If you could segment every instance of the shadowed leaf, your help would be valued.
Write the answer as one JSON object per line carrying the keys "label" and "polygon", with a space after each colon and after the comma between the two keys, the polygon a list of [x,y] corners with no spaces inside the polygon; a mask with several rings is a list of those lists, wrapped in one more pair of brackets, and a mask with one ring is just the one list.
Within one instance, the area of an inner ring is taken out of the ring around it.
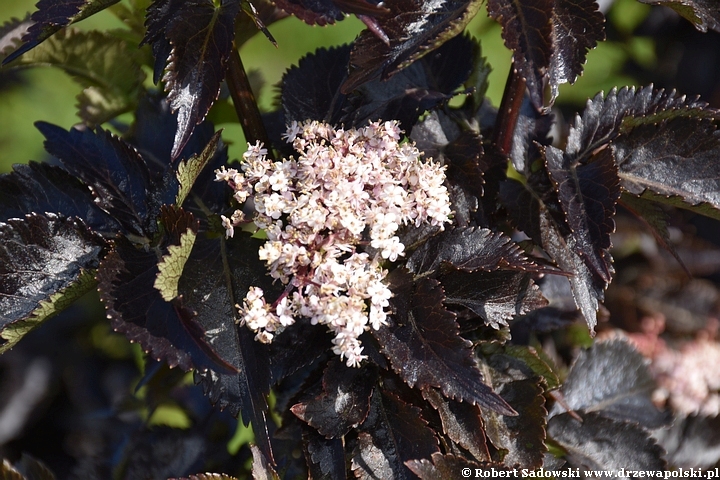
{"label": "shadowed leaf", "polygon": [[44,145],[47,151],[59,159],[67,170],[92,188],[98,206],[112,215],[127,230],[135,234],[143,236],[147,233],[153,233],[157,230],[156,221],[161,203],[171,203],[174,193],[164,202],[152,195],[156,189],[147,166],[141,156],[130,146],[110,133],[99,128],[95,130],[73,128],[68,132],[61,128],[44,122],[37,122],[36,126],[46,138]]}
{"label": "shadowed leaf", "polygon": [[176,205],[182,205],[192,189],[193,186],[203,170],[214,158],[223,145],[220,136],[221,132],[217,132],[210,140],[207,145],[200,154],[195,155],[188,159],[179,163],[176,175],[179,183],[179,189],[175,201]]}
{"label": "shadowed leaf", "polygon": [[0,221],[6,221],[10,218],[21,218],[27,213],[56,213],[63,216],[81,218],[94,231],[110,235],[120,228],[119,224],[96,205],[90,189],[75,177],[62,168],[43,163],[31,162],[27,165],[15,165],[12,173],[0,175]]}
{"label": "shadowed leaf", "polygon": [[[657,410],[652,401],[651,397],[656,386],[643,357],[630,345],[623,341],[596,342],[590,349],[582,351],[574,363],[566,380],[561,389],[565,402],[570,409],[588,412],[599,412],[606,416],[622,421],[637,422],[647,428],[657,428],[666,424],[669,416]],[[551,412],[551,416],[566,411],[562,405],[556,404]]]}
{"label": "shadowed leaf", "polygon": [[479,461],[490,461],[490,456],[484,432],[484,426],[479,407],[470,404],[447,399],[441,395],[439,391],[429,388],[422,391],[424,398],[437,410],[441,420],[444,433],[453,441],[467,450]]}
{"label": "shadowed leaf", "polygon": [[662,458],[663,450],[650,437],[646,430],[636,424],[603,417],[599,412],[582,413],[576,412],[583,419],[582,423],[566,413],[551,418],[548,422],[548,434],[567,451],[565,458],[571,467],[584,469],[605,470],[616,472],[622,468],[629,470],[645,470],[660,471],[665,470],[665,462]]}
{"label": "shadowed leaf", "polygon": [[118,2],[120,0],[41,0],[36,4],[38,10],[31,16],[32,24],[22,38],[24,44],[3,60],[3,65],[12,61],[16,58],[35,47],[66,26],[84,19]]}
{"label": "shadowed leaf", "polygon": [[219,7],[211,0],[190,0],[183,2],[176,0],[157,0],[148,10],[147,33],[143,42],[152,44],[155,57],[155,82],[161,70],[165,66],[165,87],[172,110],[178,112],[178,126],[171,155],[173,159],[177,158],[190,137],[196,125],[201,123],[218,96],[233,42],[235,18],[239,11],[239,0],[226,0]]}
{"label": "shadowed leaf", "polygon": [[431,387],[440,388],[445,396],[489,408],[505,415],[513,415],[515,411],[483,382],[483,378],[473,358],[470,342],[460,337],[455,315],[443,307],[444,294],[439,282],[433,279],[422,279],[415,289],[403,271],[395,269],[396,274],[388,278],[394,294],[391,304],[395,311],[390,324],[372,332],[379,342],[385,355],[390,361],[392,367],[409,386],[423,388]]}
{"label": "shadowed leaf", "polygon": [[710,417],[699,415],[692,415],[682,418],[674,418],[673,425],[668,428],[654,431],[653,436],[661,447],[667,452],[666,458],[670,464],[676,467],[708,469],[717,464],[720,459],[720,416]]}
{"label": "shadowed leaf", "polygon": [[346,480],[346,466],[343,440],[339,438],[331,439],[327,439],[321,435],[311,427],[307,427],[303,429],[303,437],[309,471],[313,479],[322,480]]}
{"label": "shadowed leaf", "polygon": [[480,471],[484,472],[482,476],[492,476],[492,473],[505,472],[512,472],[513,470],[500,464],[488,463],[479,463],[473,462],[463,457],[450,454],[435,453],[431,456],[432,461],[426,459],[412,460],[405,463],[421,480],[444,480],[457,477],[459,471],[464,476],[465,469],[469,469],[470,475],[477,475],[476,472]]}
{"label": "shadowed leaf", "polygon": [[544,151],[549,175],[555,185],[560,203],[566,217],[574,242],[575,253],[582,257],[589,268],[605,282],[609,283],[611,279],[610,235],[614,230],[615,205],[620,196],[620,188],[618,176],[611,149],[605,148],[584,163],[578,164],[553,146],[547,146]]}
{"label": "shadowed leaf", "polygon": [[421,114],[449,100],[453,92],[467,80],[472,71],[472,63],[477,45],[475,41],[463,34],[451,39],[438,48],[407,67],[396,73],[389,79],[374,79],[364,84],[348,96],[346,112],[340,120],[349,126],[360,127],[371,121],[393,119],[400,121],[401,127],[408,135]]}
{"label": "shadowed leaf", "polygon": [[97,268],[106,242],[98,235],[90,231],[80,220],[63,218],[49,213],[44,216],[33,213],[21,219],[12,219],[0,224],[0,353],[12,347],[27,333],[52,315],[62,310],[94,287],[92,271]]}
{"label": "shadowed leaf", "polygon": [[487,437],[496,448],[504,451],[502,461],[503,465],[518,465],[524,468],[536,468],[542,465],[543,455],[547,448],[545,444],[545,418],[547,414],[542,388],[539,384],[540,380],[528,366],[519,359],[503,353],[495,353],[487,359],[482,368],[488,381],[501,397],[518,412],[518,416],[502,416],[493,411],[481,409]]}
{"label": "shadowed leaf", "polygon": [[705,33],[708,28],[720,32],[720,5],[713,0],[639,0],[644,3],[669,7],[688,20],[693,23],[696,29]]}
{"label": "shadowed leaf", "polygon": [[272,467],[259,447],[252,445],[250,447],[253,455],[252,474],[254,480],[280,480],[279,476]]}
{"label": "shadowed leaf", "polygon": [[422,56],[432,51],[462,31],[479,9],[481,2],[476,0],[445,0],[430,2],[419,0],[399,0],[386,4],[391,13],[377,19],[378,26],[388,37],[389,45],[369,30],[364,31],[354,43],[350,59],[351,69],[349,77],[342,85],[342,93],[348,93],[375,78],[386,80]]}
{"label": "shadowed leaf", "polygon": [[191,475],[187,477],[177,478],[179,479],[167,479],[170,480],[238,480],[237,478],[228,475],[215,473],[202,473],[204,474]]}
{"label": "shadowed leaf", "polygon": [[502,35],[506,46],[513,51],[513,66],[525,80],[530,97],[536,108],[541,108],[543,104],[544,77],[550,65],[553,48],[553,28],[552,15],[554,7],[554,0],[538,0],[530,2],[519,0],[488,0],[488,14],[502,25]]}
{"label": "shadowed leaf", "polygon": [[382,478],[404,480],[413,478],[412,474],[405,464],[409,459],[428,458],[439,450],[437,440],[421,415],[419,409],[390,394],[382,393],[376,389],[372,396],[370,412],[365,422],[361,425],[356,448],[352,460],[352,469],[358,479]]}
{"label": "shadowed leaf", "polygon": [[582,72],[588,50],[594,49],[598,42],[605,40],[604,23],[604,16],[598,9],[598,3],[594,0],[555,0],[552,18],[552,36],[554,49],[551,56],[549,68],[549,82],[553,101],[558,95],[558,88],[560,84],[567,83],[574,84],[576,79]]}
{"label": "shadowed leaf", "polygon": [[352,368],[347,367],[341,362],[334,360],[329,363],[323,376],[323,393],[311,400],[294,405],[290,410],[298,417],[316,429],[322,435],[327,438],[340,438],[366,419],[370,407],[369,403],[376,375],[372,367]]}

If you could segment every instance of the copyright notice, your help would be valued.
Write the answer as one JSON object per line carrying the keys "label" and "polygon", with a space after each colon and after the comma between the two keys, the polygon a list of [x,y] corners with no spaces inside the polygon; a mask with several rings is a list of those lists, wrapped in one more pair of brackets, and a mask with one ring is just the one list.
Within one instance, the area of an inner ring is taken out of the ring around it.
{"label": "copyright notice", "polygon": [[674,478],[702,478],[708,480],[716,479],[720,480],[720,468],[704,470],[699,468],[681,468],[674,470],[632,470],[628,469],[612,470],[582,470],[578,468],[572,469],[546,470],[542,468],[536,470],[512,468],[508,469],[490,468],[471,468],[467,467],[462,469],[461,474],[463,478],[554,478],[559,480],[568,478],[655,478],[667,480]]}

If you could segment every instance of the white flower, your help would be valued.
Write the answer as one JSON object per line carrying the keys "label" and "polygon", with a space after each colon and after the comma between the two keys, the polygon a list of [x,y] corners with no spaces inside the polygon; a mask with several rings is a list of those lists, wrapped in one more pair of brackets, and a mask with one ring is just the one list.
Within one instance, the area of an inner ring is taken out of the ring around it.
{"label": "white flower", "polygon": [[[266,303],[262,290],[252,286],[239,309],[243,323],[256,332],[257,341],[269,343],[299,315],[310,319],[312,324],[325,324],[334,334],[333,351],[345,359],[348,366],[358,366],[365,358],[359,337],[370,328],[377,329],[386,323],[392,292],[383,282],[387,272],[381,265],[383,259],[393,263],[404,254],[405,247],[396,234],[401,225],[429,223],[442,227],[452,213],[446,187],[444,169],[440,164],[420,161],[420,153],[412,143],[400,143],[401,131],[396,121],[372,123],[365,128],[343,130],[315,121],[289,124],[285,137],[299,153],[297,160],[292,158],[272,163],[266,156],[267,152],[261,144],[251,145],[243,156],[242,171],[222,168],[216,172],[216,181],[226,181],[235,191],[234,198],[242,203],[252,195],[256,213],[253,219],[256,226],[266,230],[268,241],[258,250],[259,258],[267,263],[270,275],[287,285],[285,293],[271,305]],[[227,236],[233,236],[233,227],[244,220],[239,209],[231,218],[221,217]],[[378,253],[373,257],[357,250],[368,244]]]}

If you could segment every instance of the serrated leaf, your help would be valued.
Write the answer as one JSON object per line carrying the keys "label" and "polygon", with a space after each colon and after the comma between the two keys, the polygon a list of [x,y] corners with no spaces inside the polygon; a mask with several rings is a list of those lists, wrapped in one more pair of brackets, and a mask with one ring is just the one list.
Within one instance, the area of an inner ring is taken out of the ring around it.
{"label": "serrated leaf", "polygon": [[188,159],[179,163],[176,174],[179,184],[179,189],[175,201],[176,205],[182,205],[189,194],[193,186],[203,170],[207,166],[210,161],[214,159],[219,148],[222,148],[221,132],[216,132],[200,154],[195,155]]}
{"label": "serrated leaf", "polygon": [[24,19],[13,18],[0,26],[0,58],[3,58],[21,45],[22,41],[21,39],[28,29],[33,23],[30,19],[29,13]]}
{"label": "serrated leaf", "polygon": [[118,2],[120,0],[40,0],[36,5],[38,9],[31,17],[33,24],[23,36],[23,45],[3,60],[4,65],[32,49],[66,26],[89,17]]}
{"label": "serrated leaf", "polygon": [[677,118],[658,125],[642,125],[635,128],[629,133],[618,138],[613,144],[622,187],[631,193],[641,195],[647,190],[659,196],[672,197],[680,197],[690,210],[697,206],[698,213],[702,213],[709,207],[720,211],[720,181],[716,173],[716,160],[720,150],[720,134],[711,120],[687,118]]}
{"label": "serrated leaf", "polygon": [[508,322],[516,316],[527,314],[548,304],[529,274],[521,272],[505,270],[490,272],[479,271],[470,273],[451,267],[443,269],[443,273],[438,279],[444,287],[446,296],[445,303],[451,305],[460,305],[471,310],[493,328],[498,329],[508,326]]}
{"label": "serrated leaf", "polygon": [[587,102],[586,107],[581,116],[576,116],[574,124],[570,129],[565,153],[581,163],[603,145],[614,140],[622,133],[626,133],[639,125],[648,125],[657,124],[678,117],[713,117],[714,111],[706,108],[707,104],[697,99],[688,99],[684,96],[677,95],[675,91],[653,90],[652,85],[639,89],[625,87],[619,90],[612,89],[605,98],[602,92]]}
{"label": "serrated leaf", "polygon": [[192,250],[196,237],[196,233],[191,227],[179,235],[179,244],[169,246],[167,254],[163,256],[158,265],[158,274],[153,285],[158,290],[165,301],[169,302],[178,297],[178,284],[184,268]]}
{"label": "serrated leaf", "polygon": [[576,412],[582,419],[582,423],[566,412],[548,420],[548,434],[568,452],[565,457],[571,467],[589,470],[601,470],[617,472],[622,468],[629,470],[642,470],[661,471],[665,470],[665,462],[662,458],[663,450],[650,437],[646,430],[636,424],[608,418],[597,412],[584,413]]}
{"label": "serrated leaf", "polygon": [[258,249],[263,242],[246,234],[236,234],[233,239],[204,236],[198,238],[179,285],[179,292],[185,300],[197,313],[196,320],[206,332],[207,341],[218,354],[236,369],[236,373],[214,371],[198,372],[195,380],[201,382],[212,403],[223,409],[228,408],[235,417],[241,413],[245,424],[252,422],[256,440],[263,454],[273,462],[267,427],[267,395],[270,389],[271,379],[268,346],[254,340],[254,334],[246,327],[239,325],[240,317],[235,305],[241,302],[251,286],[259,286],[269,298],[279,293],[268,274],[265,265],[257,256]]}
{"label": "serrated leaf", "polygon": [[584,163],[577,163],[571,158],[552,146],[546,146],[545,155],[549,175],[555,185],[560,204],[564,212],[574,240],[575,252],[584,259],[588,267],[606,283],[611,282],[610,234],[614,231],[615,225],[613,218],[615,214],[615,206],[620,196],[620,187],[617,169],[611,149],[605,148]]}
{"label": "serrated leaf", "polygon": [[52,66],[63,70],[82,86],[83,90],[78,96],[79,116],[90,125],[101,124],[135,108],[141,91],[145,75],[140,66],[142,62],[142,53],[126,41],[109,33],[94,31],[87,32],[68,28],[4,68],[22,68],[44,66]]}
{"label": "serrated leaf", "polygon": [[481,271],[490,272],[498,270],[531,271],[541,273],[557,273],[557,271],[537,264],[528,258],[522,250],[510,238],[499,232],[494,232],[485,228],[468,227],[448,229],[424,243],[408,258],[406,266],[411,271],[417,275],[437,271],[444,261],[461,270],[467,272]]}
{"label": "serrated leaf", "polygon": [[490,456],[484,431],[484,425],[480,414],[480,410],[477,406],[466,403],[450,400],[442,396],[437,390],[431,388],[422,390],[423,396],[439,414],[442,423],[443,431],[451,440],[467,450],[479,461],[490,461]]}
{"label": "serrated leaf", "polygon": [[370,121],[393,119],[400,121],[401,127],[408,135],[421,114],[449,100],[453,92],[464,83],[472,72],[472,62],[475,56],[476,42],[467,36],[458,35],[405,68],[396,73],[389,79],[373,79],[362,85],[348,96],[346,112],[341,118],[341,122],[358,128]]}
{"label": "serrated leaf", "polygon": [[[183,292],[167,301],[154,286],[159,273],[158,257],[155,252],[139,248],[123,237],[117,237],[112,251],[102,262],[98,271],[100,296],[105,306],[113,328],[127,336],[131,341],[138,342],[154,359],[167,361],[169,367],[179,367],[186,371],[192,368],[203,370],[211,368],[221,371],[232,372],[236,370],[216,353],[206,335],[206,330],[196,320],[196,313],[182,296]],[[197,232],[198,225],[192,214],[179,209],[165,208],[160,218],[166,233],[161,249],[166,253],[170,246],[180,245],[182,234],[188,231]]]}
{"label": "serrated leaf", "polygon": [[21,218],[28,213],[56,213],[63,216],[81,218],[94,231],[107,235],[112,234],[120,228],[119,224],[95,204],[91,191],[82,182],[62,168],[44,163],[31,162],[26,165],[14,165],[12,173],[0,175],[0,221],[6,221],[11,218]]}
{"label": "serrated leaf", "polygon": [[22,219],[12,219],[0,225],[0,353],[12,347],[27,333],[48,318],[66,307],[93,287],[92,270],[97,268],[105,246],[105,241],[98,235],[90,231],[80,220],[63,218],[49,213],[44,215],[31,214]]}
{"label": "serrated leaf", "polygon": [[537,109],[543,105],[543,92],[544,84],[543,79],[550,65],[553,48],[553,27],[552,16],[555,0],[538,0],[531,2],[527,2],[520,0],[488,0],[488,14],[502,25],[502,36],[507,47],[513,51],[513,66],[525,80],[530,98]]}
{"label": "serrated leaf", "polygon": [[47,151],[59,159],[67,170],[92,188],[98,206],[117,219],[124,229],[137,235],[143,236],[156,230],[156,219],[162,199],[156,199],[150,194],[156,190],[147,166],[142,158],[135,150],[120,139],[98,127],[95,131],[79,128],[74,128],[68,132],[57,126],[43,122],[37,122],[36,126],[46,138],[44,145]]}
{"label": "serrated leaf", "polygon": [[431,460],[425,459],[413,460],[406,462],[407,467],[422,480],[444,480],[457,477],[459,471],[464,477],[466,472],[470,472],[467,476],[477,476],[477,472],[484,472],[481,476],[487,476],[491,477],[493,473],[498,474],[499,471],[503,471],[504,476],[509,474],[514,470],[501,464],[493,463],[477,463],[460,456],[449,454],[433,453]]}
{"label": "serrated leaf", "polygon": [[419,409],[390,394],[375,390],[372,396],[370,412],[367,419],[360,428],[356,449],[353,455],[351,467],[358,479],[383,478],[401,480],[412,479],[412,474],[405,464],[409,459],[428,458],[439,451],[437,440],[421,415]]}
{"label": "serrated leaf", "polygon": [[250,446],[253,455],[252,472],[253,480],[280,480],[279,476],[270,464],[268,460],[260,449],[254,445]]}
{"label": "serrated leaf", "polygon": [[308,467],[311,478],[319,480],[346,480],[346,465],[343,439],[337,438],[328,440],[311,427],[307,426],[303,430],[303,441],[306,453]]}
{"label": "serrated leaf", "polygon": [[409,386],[422,388],[433,387],[441,389],[447,397],[482,406],[509,416],[516,412],[483,382],[483,377],[472,357],[471,343],[460,337],[455,315],[443,307],[444,294],[439,282],[433,279],[422,279],[415,288],[402,270],[396,270],[397,274],[388,279],[394,294],[391,304],[395,312],[389,325],[372,332],[392,366]]}
{"label": "serrated leaf", "polygon": [[509,355],[517,358],[523,361],[536,375],[544,380],[547,386],[547,390],[554,390],[560,386],[560,380],[554,371],[538,353],[533,347],[521,345],[505,345],[505,353]]}
{"label": "serrated leaf", "polygon": [[713,0],[640,0],[641,2],[653,5],[660,5],[668,7],[674,10],[683,17],[692,22],[696,29],[702,32],[706,32],[708,28],[716,31],[720,31],[720,6]]}
{"label": "serrated leaf", "polygon": [[[666,424],[669,416],[657,410],[652,401],[652,394],[656,386],[644,359],[631,345],[623,341],[617,340],[606,342],[596,342],[590,349],[582,351],[573,365],[568,376],[560,390],[567,406],[573,410],[579,410],[587,412],[599,412],[606,417],[610,417],[622,421],[637,422],[647,428],[657,428]],[[565,407],[557,403],[551,412],[551,416],[565,411]]]}
{"label": "serrated leaf", "polygon": [[204,474],[191,475],[187,477],[168,479],[169,480],[239,480],[235,477],[224,474],[212,473],[202,473]]}
{"label": "serrated leaf", "polygon": [[177,158],[190,137],[196,125],[200,124],[219,95],[220,85],[224,78],[234,36],[234,20],[239,11],[240,0],[225,0],[218,6],[211,0],[190,0],[182,2],[175,0],[157,0],[148,10],[147,33],[143,42],[152,44],[156,59],[155,74],[156,82],[160,68],[165,66],[165,87],[172,110],[178,112],[178,126],[171,155],[173,159]]}
{"label": "serrated leaf", "polygon": [[528,366],[520,360],[504,353],[497,353],[488,358],[482,367],[484,373],[488,381],[501,397],[518,412],[518,416],[502,416],[493,411],[481,410],[485,425],[486,435],[496,448],[504,450],[502,461],[503,465],[519,465],[523,468],[536,468],[542,466],[543,454],[546,450],[545,441],[545,419],[547,414],[542,388],[539,384],[540,380]]}
{"label": "serrated leaf", "polygon": [[349,368],[341,362],[335,360],[330,362],[323,376],[323,393],[311,400],[294,405],[290,410],[299,418],[315,428],[322,435],[327,438],[339,438],[364,421],[368,414],[370,406],[370,399],[376,374],[371,367],[355,368]]}
{"label": "serrated leaf", "polygon": [[359,15],[381,15],[388,12],[381,3],[365,0],[279,0],[275,2],[278,7],[289,13],[294,15],[310,25],[318,25],[323,26],[328,24],[332,24],[343,19],[345,14],[352,13]]}
{"label": "serrated leaf", "polygon": [[558,88],[560,84],[567,83],[574,84],[577,78],[582,72],[588,50],[594,49],[598,42],[605,40],[604,23],[604,15],[599,11],[597,2],[593,0],[555,0],[552,17],[552,37],[553,51],[550,59],[549,70],[549,80],[552,101],[558,96]]}
{"label": "serrated leaf", "polygon": [[389,14],[377,19],[378,26],[388,36],[389,44],[369,30],[364,31],[354,43],[350,61],[351,65],[350,75],[341,88],[343,93],[348,93],[373,79],[386,80],[424,55],[429,53],[462,31],[481,6],[481,2],[476,0],[443,0],[429,3],[422,0],[398,0],[387,5],[390,10]]}
{"label": "serrated leaf", "polygon": [[347,76],[347,67],[350,55],[351,46],[347,45],[328,49],[320,48],[313,53],[302,58],[296,67],[290,68],[283,76],[281,87],[281,103],[285,116],[285,122],[297,121],[301,122],[307,119],[321,121],[331,124],[338,124],[343,109],[346,104],[346,96],[340,92],[340,86]]}

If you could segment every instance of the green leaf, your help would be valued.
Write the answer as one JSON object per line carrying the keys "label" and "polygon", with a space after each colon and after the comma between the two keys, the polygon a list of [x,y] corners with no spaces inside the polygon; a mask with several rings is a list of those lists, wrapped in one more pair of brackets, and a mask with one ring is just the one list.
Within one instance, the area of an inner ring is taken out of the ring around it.
{"label": "green leaf", "polygon": [[3,60],[3,65],[10,62],[42,43],[64,27],[80,21],[91,16],[116,3],[121,0],[40,0],[37,4],[38,10],[30,18],[34,22],[23,36],[24,45]]}
{"label": "green leaf", "polygon": [[548,390],[554,390],[560,386],[560,380],[551,367],[539,356],[537,351],[533,347],[521,345],[507,345],[504,352],[509,355],[524,361],[527,366],[530,367],[535,374],[545,380]]}
{"label": "green leaf", "polygon": [[213,159],[219,147],[222,148],[221,131],[215,133],[207,145],[201,153],[193,156],[185,161],[180,162],[176,173],[179,184],[179,189],[176,198],[176,205],[180,206],[185,201],[198,177],[207,164]]}
{"label": "green leaf", "polygon": [[82,86],[83,90],[78,96],[78,116],[91,125],[103,123],[123,113],[133,110],[137,104],[146,75],[140,67],[144,62],[143,52],[124,40],[107,33],[95,31],[86,32],[73,29],[66,29],[10,64],[10,68],[50,66],[62,69]]}
{"label": "green leaf", "polygon": [[196,234],[192,228],[188,228],[185,232],[180,234],[179,241],[180,245],[170,245],[168,248],[168,254],[164,255],[158,265],[159,272],[153,286],[158,290],[165,301],[169,302],[178,296],[178,284],[182,274],[183,270],[191,252],[196,238]]}

